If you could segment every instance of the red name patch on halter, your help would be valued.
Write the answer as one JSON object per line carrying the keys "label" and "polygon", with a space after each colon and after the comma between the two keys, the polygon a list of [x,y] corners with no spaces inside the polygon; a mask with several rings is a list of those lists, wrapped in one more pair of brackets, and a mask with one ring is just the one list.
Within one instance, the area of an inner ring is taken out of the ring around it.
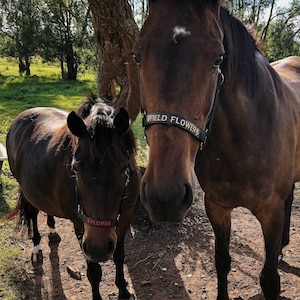
{"label": "red name patch on halter", "polygon": [[110,220],[96,220],[88,218],[86,221],[86,223],[92,226],[101,227],[113,227],[112,221]]}

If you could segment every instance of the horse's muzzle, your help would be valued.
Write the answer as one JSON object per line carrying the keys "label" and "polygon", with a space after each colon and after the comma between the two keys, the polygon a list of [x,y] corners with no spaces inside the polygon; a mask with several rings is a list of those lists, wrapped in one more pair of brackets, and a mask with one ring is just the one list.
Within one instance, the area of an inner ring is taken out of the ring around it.
{"label": "horse's muzzle", "polygon": [[[85,235],[82,242],[82,249],[89,260],[97,263],[100,262],[104,262],[112,258],[116,245],[117,241],[117,237],[114,229],[94,229],[92,234],[90,234],[85,231]],[[113,232],[114,230],[113,234],[109,234]]]}
{"label": "horse's muzzle", "polygon": [[147,210],[150,216],[151,222],[157,222],[178,223],[182,221],[185,217],[188,212],[193,200],[193,194],[191,186],[189,183],[174,183],[171,188],[157,188],[152,182],[143,179],[141,185],[141,192],[140,196],[143,204]]}

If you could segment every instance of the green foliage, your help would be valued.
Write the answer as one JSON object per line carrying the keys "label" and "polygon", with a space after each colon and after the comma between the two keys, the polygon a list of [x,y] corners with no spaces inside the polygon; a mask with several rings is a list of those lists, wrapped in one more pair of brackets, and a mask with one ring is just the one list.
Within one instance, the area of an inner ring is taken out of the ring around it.
{"label": "green foliage", "polygon": [[32,68],[32,76],[28,76],[24,77],[19,75],[15,61],[10,61],[2,59],[0,62],[0,84],[1,98],[0,107],[1,123],[11,121],[17,114],[26,109],[35,106],[53,106],[69,110],[76,108],[84,99],[89,92],[96,92],[96,84],[94,75],[90,74],[80,74],[79,80],[70,82],[68,81],[59,80],[59,68],[52,64],[42,64],[37,61],[33,61]]}
{"label": "green foliage", "polygon": [[14,231],[12,222],[7,223],[0,223],[0,242],[1,246],[0,255],[0,274],[1,278],[0,285],[0,299],[7,300],[32,299],[31,295],[33,291],[34,284],[26,271],[26,268],[24,264],[18,257],[20,257],[21,253],[19,245],[20,243],[20,239],[14,235],[16,235]]}
{"label": "green foliage", "polygon": [[300,45],[299,36],[300,29],[299,24],[300,4],[299,1],[293,0],[285,7],[279,7],[280,3],[279,0],[259,0],[255,2],[252,0],[224,0],[224,3],[233,14],[246,24],[257,30],[257,36],[269,61],[273,61],[292,55],[299,55],[299,49]]}
{"label": "green foliage", "polygon": [[40,21],[38,17],[39,14],[38,7],[35,0],[19,1],[13,1],[1,0],[2,8],[1,12],[5,15],[5,21],[2,30],[6,36],[10,38],[10,40],[7,40],[7,44],[2,46],[2,52],[7,55],[16,57],[21,58],[30,57],[34,55],[38,45],[39,39],[38,37],[39,33]]}
{"label": "green foliage", "polygon": [[42,43],[39,54],[47,61],[52,61],[59,58],[61,65],[61,73],[63,78],[72,79],[76,79],[79,66],[81,62],[85,62],[85,66],[91,66],[91,62],[97,65],[95,58],[96,50],[95,44],[93,38],[93,32],[89,9],[86,0],[79,0],[75,1],[71,0],[57,1],[49,0],[45,0],[41,8],[42,12],[41,21],[43,25],[43,29],[41,31],[42,37]]}
{"label": "green foliage", "polygon": [[290,23],[290,26],[285,26],[285,22],[286,22],[284,18],[279,18],[269,26],[270,28],[266,37],[265,43],[266,43],[265,47],[265,51],[266,55],[271,62],[292,55],[300,55],[300,44],[294,40],[294,31],[293,29],[294,25]]}
{"label": "green foliage", "polygon": [[132,128],[137,140],[138,151],[136,159],[139,166],[143,166],[146,167],[148,159],[149,149],[144,133],[144,129],[141,125],[142,123],[142,119],[141,115],[138,115],[137,119],[135,121],[132,125]]}
{"label": "green foliage", "polygon": [[60,59],[61,74],[62,78],[73,80],[77,80],[77,73],[80,69],[81,63],[85,63],[85,66],[97,66],[96,55],[96,48],[93,39],[93,32],[89,9],[87,0],[66,0],[62,1],[48,0],[0,0],[0,42],[0,54],[6,56],[18,58],[27,75],[30,75],[30,68],[31,58],[35,55],[40,55],[46,61],[52,62]]}

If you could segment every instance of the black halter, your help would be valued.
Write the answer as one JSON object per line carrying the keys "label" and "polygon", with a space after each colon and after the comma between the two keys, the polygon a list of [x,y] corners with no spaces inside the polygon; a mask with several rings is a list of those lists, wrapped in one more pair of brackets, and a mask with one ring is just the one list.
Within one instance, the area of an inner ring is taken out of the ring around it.
{"label": "black halter", "polygon": [[204,145],[211,130],[212,124],[218,105],[220,88],[224,80],[223,74],[219,70],[216,88],[215,96],[212,109],[205,129],[202,129],[192,122],[178,115],[164,112],[154,112],[148,113],[142,108],[141,112],[142,114],[142,124],[144,128],[154,124],[162,124],[170,126],[175,126],[180,128],[188,132],[193,136],[200,141],[200,150],[202,150]]}
{"label": "black halter", "polygon": [[124,188],[118,213],[116,219],[95,219],[91,217],[89,217],[84,214],[79,194],[78,195],[77,184],[76,187],[76,194],[78,207],[77,210],[77,216],[85,223],[91,226],[101,228],[112,228],[110,227],[116,228],[118,225],[121,213],[123,203],[125,195],[126,188],[128,185],[130,181],[130,170],[128,166],[124,171],[126,176],[125,181]]}

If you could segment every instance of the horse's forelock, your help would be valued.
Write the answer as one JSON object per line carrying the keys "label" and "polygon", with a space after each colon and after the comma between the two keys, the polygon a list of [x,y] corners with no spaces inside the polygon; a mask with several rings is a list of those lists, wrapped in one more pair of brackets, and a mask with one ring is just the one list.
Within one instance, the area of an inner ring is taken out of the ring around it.
{"label": "horse's forelock", "polygon": [[120,135],[115,129],[113,123],[113,119],[115,115],[115,111],[112,107],[106,106],[104,110],[97,111],[97,107],[92,109],[91,113],[96,112],[91,118],[87,128],[94,150],[94,155],[98,161],[105,158],[109,158],[112,160],[117,160],[121,161],[135,153],[135,140],[132,132],[130,128],[125,134]]}
{"label": "horse's forelock", "polygon": [[95,112],[95,107],[96,107],[99,109],[97,110],[110,111],[114,109],[108,105],[103,99],[99,98],[97,98],[97,96],[93,94],[91,94],[88,98],[80,107],[77,111],[77,113],[81,118],[86,119],[91,113],[93,109]]}
{"label": "horse's forelock", "polygon": [[77,114],[84,119],[87,127],[87,131],[89,135],[95,158],[98,160],[109,158],[113,160],[124,160],[125,156],[131,155],[135,154],[136,148],[135,138],[130,128],[125,134],[121,135],[114,128],[113,122],[116,112],[114,108],[110,106],[102,99],[98,98],[94,95],[91,95],[85,103],[78,109]]}

